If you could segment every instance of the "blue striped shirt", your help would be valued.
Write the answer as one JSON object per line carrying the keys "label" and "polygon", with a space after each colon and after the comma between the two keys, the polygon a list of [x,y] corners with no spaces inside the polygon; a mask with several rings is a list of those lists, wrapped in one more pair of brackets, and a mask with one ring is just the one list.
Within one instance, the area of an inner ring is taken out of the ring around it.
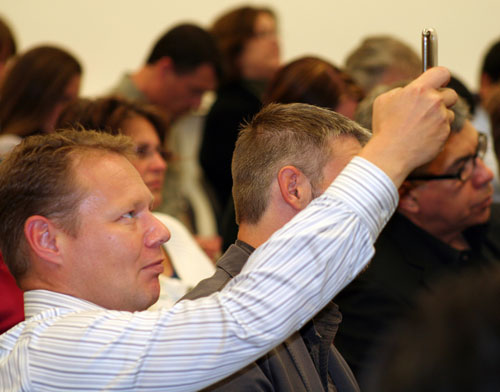
{"label": "blue striped shirt", "polygon": [[0,391],[194,391],[220,380],[258,358],[299,328],[329,301],[364,268],[374,254],[373,243],[396,207],[398,199],[397,190],[392,182],[381,170],[362,158],[356,156],[325,192],[252,254],[242,271],[222,291],[195,301],[183,301],[168,310],[136,312],[110,311],[78,298],[43,290],[25,292],[26,321],[0,336]]}

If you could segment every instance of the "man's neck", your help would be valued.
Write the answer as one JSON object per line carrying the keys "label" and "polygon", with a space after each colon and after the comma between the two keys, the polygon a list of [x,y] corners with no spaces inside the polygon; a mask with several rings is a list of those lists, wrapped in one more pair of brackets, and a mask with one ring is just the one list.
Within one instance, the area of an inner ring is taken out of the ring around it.
{"label": "man's neck", "polygon": [[146,65],[141,68],[137,71],[131,74],[132,81],[136,88],[140,91],[147,97],[148,101],[151,101],[151,95],[149,89],[152,77],[152,70]]}
{"label": "man's neck", "polygon": [[263,229],[260,224],[247,224],[242,222],[239,226],[237,237],[239,240],[243,241],[254,248],[258,247],[266,241],[273,233],[267,230]]}

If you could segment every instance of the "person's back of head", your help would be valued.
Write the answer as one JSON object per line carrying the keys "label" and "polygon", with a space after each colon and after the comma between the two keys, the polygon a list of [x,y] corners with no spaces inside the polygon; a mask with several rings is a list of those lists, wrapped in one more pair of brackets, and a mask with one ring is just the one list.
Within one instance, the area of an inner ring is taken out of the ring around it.
{"label": "person's back of head", "polygon": [[67,103],[76,98],[79,89],[82,67],[75,57],[61,48],[50,46],[39,46],[27,51],[19,56],[9,69],[0,88],[0,133],[14,134],[23,137],[41,131],[51,131],[60,112]]}
{"label": "person's back of head", "polygon": [[0,250],[9,269],[21,288],[23,279],[29,274],[30,265],[29,246],[24,234],[25,221],[31,216],[40,215],[53,220],[69,234],[78,232],[78,205],[85,196],[86,190],[76,184],[73,171],[81,160],[101,154],[115,153],[128,157],[133,155],[133,146],[128,138],[98,132],[69,130],[45,135],[37,135],[26,138],[10,153],[0,166]]}
{"label": "person's back of head", "polygon": [[345,64],[345,69],[367,93],[378,84],[387,84],[402,80],[416,78],[421,72],[421,63],[419,55],[409,46],[405,43],[391,36],[372,36],[365,39],[347,58]]}
{"label": "person's back of head", "polygon": [[349,75],[332,64],[322,59],[315,57],[302,57],[282,67],[271,81],[264,98],[264,104],[273,102],[278,103],[305,103],[334,110],[348,117],[352,117],[352,111],[343,110],[348,101],[353,102],[352,109],[361,100],[364,94]]}
{"label": "person's back of head", "polygon": [[373,392],[418,392],[422,391],[489,392],[500,390],[500,374],[497,367],[500,362],[500,312],[498,312],[498,299],[500,295],[500,269],[496,266],[456,276],[454,275],[441,282],[432,291],[421,296],[415,309],[389,335],[389,342],[381,350],[380,359],[367,377],[364,391]]}
{"label": "person's back of head", "polygon": [[232,163],[233,193],[237,223],[255,224],[260,220],[268,205],[271,184],[280,168],[286,165],[292,165],[301,170],[310,181],[314,190],[322,180],[323,168],[331,157],[330,140],[335,137],[345,135],[355,137],[362,146],[369,140],[369,132],[347,118],[330,110],[302,103],[270,104],[263,108],[241,131],[235,146]]}
{"label": "person's back of head", "polygon": [[159,38],[154,45],[145,63],[150,65],[155,63],[163,57],[167,57],[172,60],[176,71],[179,74],[191,73],[200,66],[206,64],[212,66],[219,79],[221,74],[220,57],[215,43],[210,33],[196,25],[187,23],[178,25],[170,29]]}

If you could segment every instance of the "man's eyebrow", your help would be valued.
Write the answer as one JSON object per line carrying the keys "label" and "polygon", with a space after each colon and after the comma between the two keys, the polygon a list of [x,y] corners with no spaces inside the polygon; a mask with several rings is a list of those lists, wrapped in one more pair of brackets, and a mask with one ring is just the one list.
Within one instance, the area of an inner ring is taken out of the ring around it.
{"label": "man's eyebrow", "polygon": [[473,153],[460,157],[456,158],[450,166],[449,166],[450,168],[458,166],[458,165],[463,163],[472,158],[476,155],[477,151],[477,146],[476,149]]}

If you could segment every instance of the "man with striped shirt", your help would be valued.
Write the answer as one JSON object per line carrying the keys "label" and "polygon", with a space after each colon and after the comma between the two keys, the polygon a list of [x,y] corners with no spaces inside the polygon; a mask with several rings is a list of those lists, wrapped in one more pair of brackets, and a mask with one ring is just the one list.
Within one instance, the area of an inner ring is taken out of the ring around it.
{"label": "man with striped shirt", "polygon": [[152,312],[142,311],[155,301],[159,293],[158,276],[161,272],[161,246],[169,237],[169,232],[151,214],[152,196],[126,157],[132,147],[120,137],[76,131],[26,138],[0,166],[0,247],[6,263],[25,294],[25,321],[0,336],[0,387],[6,391],[32,390],[49,391],[88,390],[194,391],[218,381],[255,360],[302,326],[363,268],[373,255],[373,242],[397,205],[397,188],[412,169],[433,158],[446,140],[452,115],[447,108],[455,102],[456,94],[447,89],[438,91],[450,78],[445,68],[433,68],[404,89],[392,91],[378,98],[374,116],[374,137],[344,169],[326,191],[253,253],[243,269],[222,291],[195,301],[181,301],[171,309]]}

